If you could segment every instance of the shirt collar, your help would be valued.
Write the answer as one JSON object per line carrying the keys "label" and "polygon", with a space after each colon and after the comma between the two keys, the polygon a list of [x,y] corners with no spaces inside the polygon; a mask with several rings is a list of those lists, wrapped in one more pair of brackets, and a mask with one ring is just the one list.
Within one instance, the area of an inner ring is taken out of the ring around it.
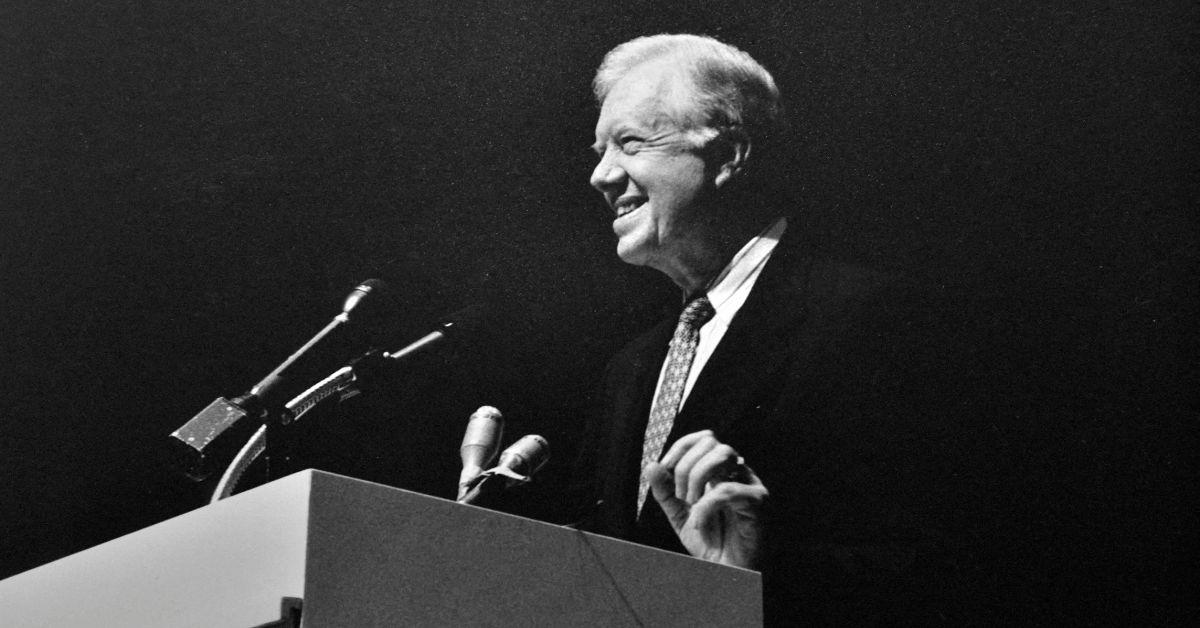
{"label": "shirt collar", "polygon": [[773,221],[757,235],[750,240],[739,250],[722,270],[710,283],[706,293],[716,312],[715,317],[728,324],[745,299],[753,281],[774,250],[787,226],[787,217],[779,217]]}

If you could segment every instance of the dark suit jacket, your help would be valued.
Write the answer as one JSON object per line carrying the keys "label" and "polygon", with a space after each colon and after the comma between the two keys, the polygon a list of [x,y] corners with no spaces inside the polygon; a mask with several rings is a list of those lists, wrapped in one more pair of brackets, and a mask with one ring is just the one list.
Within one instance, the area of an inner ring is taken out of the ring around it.
{"label": "dark suit jacket", "polygon": [[[979,595],[966,591],[980,580],[968,546],[987,514],[977,498],[990,488],[991,469],[985,428],[970,414],[971,351],[956,350],[963,329],[930,299],[936,293],[846,265],[812,259],[784,237],[678,414],[668,445],[682,435],[707,428],[742,454],[770,491],[764,583],[765,610],[769,625],[804,619],[822,624],[903,623],[950,623],[977,616]],[[600,501],[590,521],[593,531],[666,549],[684,551],[652,498],[640,520],[634,515],[641,443],[656,380],[675,321],[666,320],[619,352],[607,369],[600,409],[586,442],[598,444],[579,475],[594,478],[590,502]]]}

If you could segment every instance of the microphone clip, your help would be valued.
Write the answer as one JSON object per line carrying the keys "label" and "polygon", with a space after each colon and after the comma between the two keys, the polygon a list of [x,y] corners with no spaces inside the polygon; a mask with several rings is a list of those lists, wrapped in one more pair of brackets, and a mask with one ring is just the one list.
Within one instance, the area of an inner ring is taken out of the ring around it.
{"label": "microphone clip", "polygon": [[528,483],[532,481],[532,475],[523,475],[509,468],[497,466],[480,474],[466,486],[469,492],[487,480],[498,476],[504,478],[506,488]]}

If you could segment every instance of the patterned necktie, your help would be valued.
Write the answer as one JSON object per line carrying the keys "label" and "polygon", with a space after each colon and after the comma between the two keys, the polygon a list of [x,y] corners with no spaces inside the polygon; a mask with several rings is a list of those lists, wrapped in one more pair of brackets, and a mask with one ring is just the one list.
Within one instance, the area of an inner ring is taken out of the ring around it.
{"label": "patterned necktie", "polygon": [[698,341],[700,328],[716,313],[707,296],[701,296],[688,303],[681,314],[669,347],[661,387],[655,399],[645,431],[637,507],[639,513],[648,493],[649,483],[645,473],[647,465],[658,460],[673,426],[674,419],[679,409]]}

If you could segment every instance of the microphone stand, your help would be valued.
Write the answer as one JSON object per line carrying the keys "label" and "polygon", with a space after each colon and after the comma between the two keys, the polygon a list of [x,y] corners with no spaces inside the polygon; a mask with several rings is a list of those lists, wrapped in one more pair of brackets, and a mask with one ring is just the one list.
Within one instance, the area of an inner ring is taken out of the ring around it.
{"label": "microphone stand", "polygon": [[[285,404],[280,416],[280,422],[274,425],[270,422],[262,424],[246,442],[233,458],[220,479],[209,502],[214,503],[231,495],[245,472],[254,461],[268,451],[268,440],[287,440],[286,427],[297,420],[320,403],[334,394],[348,389],[356,380],[352,366],[345,366],[325,378]],[[268,476],[274,475],[269,468]],[[287,463],[286,454],[283,463]],[[270,448],[275,449],[274,443]]]}
{"label": "microphone stand", "polygon": [[[282,381],[282,374],[318,343],[338,327],[348,322],[348,316],[344,312],[335,317],[325,327],[246,393],[232,399],[219,397],[187,423],[171,434],[187,465],[186,473],[198,482],[208,476],[213,462],[222,458],[239,436],[255,426],[285,426],[295,419],[289,410],[272,401],[273,394]],[[281,439],[281,450],[286,460],[288,448],[285,439]]]}
{"label": "microphone stand", "polygon": [[234,456],[221,477],[209,502],[214,503],[231,495],[247,469],[260,457],[266,456],[268,479],[277,479],[289,471],[291,449],[294,445],[291,426],[303,416],[336,393],[342,401],[347,400],[376,385],[385,372],[395,367],[400,360],[432,345],[443,336],[439,330],[394,353],[372,350],[332,373],[292,399],[275,412],[268,412],[268,420],[264,421]]}
{"label": "microphone stand", "polygon": [[[344,401],[377,384],[385,373],[413,355],[423,353],[440,344],[466,324],[474,323],[480,312],[480,306],[469,306],[454,313],[434,331],[395,352],[370,351],[338,370],[289,401],[280,408],[261,402],[262,397],[279,381],[278,374],[338,325],[345,322],[346,312],[338,316],[321,332],[244,396],[230,402],[220,398],[193,420],[172,435],[178,441],[184,441],[204,462],[212,447],[206,448],[212,438],[203,439],[197,444],[183,434],[203,417],[213,414],[210,410],[223,404],[229,405],[246,397],[261,404],[261,420],[256,429],[232,458],[213,493],[212,503],[230,495],[251,463],[266,454],[268,480],[275,479],[288,473],[295,444],[290,425],[333,394],[339,393]],[[234,410],[242,412],[232,420],[246,416],[246,411],[237,405]],[[203,432],[191,429],[190,436]]]}
{"label": "microphone stand", "polygon": [[[350,322],[350,314],[371,294],[384,288],[383,281],[370,278],[357,286],[346,299],[339,314],[245,394],[231,399],[220,397],[170,435],[174,446],[179,451],[178,459],[189,477],[197,482],[205,480],[219,461],[227,459],[227,455],[243,436],[263,426],[283,427],[295,419],[290,410],[277,404],[277,390],[285,372],[336,329]],[[286,464],[294,447],[283,429],[277,431],[278,447],[271,445],[281,453],[280,462]]]}

